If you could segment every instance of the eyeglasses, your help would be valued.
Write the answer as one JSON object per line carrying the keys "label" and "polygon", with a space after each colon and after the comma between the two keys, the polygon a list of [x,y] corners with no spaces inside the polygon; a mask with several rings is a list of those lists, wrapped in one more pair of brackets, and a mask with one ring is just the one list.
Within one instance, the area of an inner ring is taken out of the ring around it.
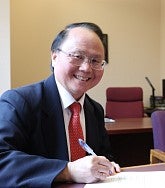
{"label": "eyeglasses", "polygon": [[103,70],[104,66],[105,66],[106,62],[105,60],[101,60],[100,58],[87,57],[86,55],[79,52],[68,52],[68,53],[60,49],[57,50],[63,53],[68,57],[70,57],[73,61],[71,63],[76,66],[80,66],[85,62],[83,61],[88,60],[88,63],[90,63],[92,69],[99,70]]}

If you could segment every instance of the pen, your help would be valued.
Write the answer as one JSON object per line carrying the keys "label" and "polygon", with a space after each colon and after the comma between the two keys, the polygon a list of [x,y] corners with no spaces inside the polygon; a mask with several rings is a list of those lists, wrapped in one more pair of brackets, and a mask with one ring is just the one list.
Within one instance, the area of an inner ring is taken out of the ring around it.
{"label": "pen", "polygon": [[84,140],[80,139],[78,139],[80,145],[88,154],[95,155],[96,157],[96,155],[92,149],[86,144]]}
{"label": "pen", "polygon": [[[84,140],[80,139],[78,139],[79,143],[82,148],[83,149],[89,154],[96,156],[97,156],[94,152],[87,144]],[[109,172],[110,176],[112,173],[110,169]]]}

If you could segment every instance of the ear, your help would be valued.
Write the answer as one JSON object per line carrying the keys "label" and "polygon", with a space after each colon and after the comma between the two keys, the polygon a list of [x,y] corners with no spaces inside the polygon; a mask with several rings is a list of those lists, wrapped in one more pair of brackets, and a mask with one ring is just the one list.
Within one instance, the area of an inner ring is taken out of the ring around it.
{"label": "ear", "polygon": [[55,65],[56,53],[55,52],[51,52],[51,57],[52,67],[56,66]]}
{"label": "ear", "polygon": [[55,60],[56,56],[56,52],[51,52],[51,57],[52,61]]}

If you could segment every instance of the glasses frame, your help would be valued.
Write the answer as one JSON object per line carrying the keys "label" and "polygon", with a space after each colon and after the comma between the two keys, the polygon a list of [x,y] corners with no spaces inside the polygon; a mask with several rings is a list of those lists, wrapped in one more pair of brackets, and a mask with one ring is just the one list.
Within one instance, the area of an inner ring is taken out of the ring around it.
{"label": "glasses frame", "polygon": [[[92,63],[92,59],[94,58],[90,57],[86,56],[88,55],[82,54],[80,55],[84,58],[80,59],[77,59],[78,60],[77,61],[81,61],[81,64],[75,64],[77,63],[73,64],[75,63],[71,63],[76,66],[81,66],[87,58],[88,63],[90,64],[92,69],[100,71],[104,69],[105,64],[106,64],[108,63],[104,60],[100,61],[103,63],[100,63],[101,67],[99,68],[92,67],[95,65]],[[58,50],[57,48],[58,51],[63,53],[64,54],[68,57],[72,59],[76,62],[76,58],[77,58],[76,55],[75,56],[73,52],[66,52],[59,48]]]}

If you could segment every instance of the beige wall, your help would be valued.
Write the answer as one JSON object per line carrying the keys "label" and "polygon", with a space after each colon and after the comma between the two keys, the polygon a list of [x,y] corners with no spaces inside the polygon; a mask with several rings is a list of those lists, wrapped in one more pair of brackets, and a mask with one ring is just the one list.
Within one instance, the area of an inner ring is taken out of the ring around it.
{"label": "beige wall", "polygon": [[163,53],[165,49],[165,23],[164,19],[165,9],[164,0],[34,0],[11,0],[11,47],[12,87],[16,87],[36,81],[37,81],[46,77],[50,74],[49,63],[50,65],[50,45],[55,35],[68,23],[82,21],[89,21],[94,22],[100,25],[105,33],[107,33],[109,37],[109,63],[106,67],[104,76],[100,84],[88,93],[105,107],[105,91],[108,86],[140,86],[143,88],[145,105],[148,105],[151,92],[151,89],[145,79],[145,75],[149,77],[156,89],[156,95],[161,95],[161,79],[165,77],[165,66],[163,62],[165,60],[165,56]]}
{"label": "beige wall", "polygon": [[161,28],[160,32],[161,30],[160,37],[160,75],[161,79],[165,79],[165,0],[161,0]]}

